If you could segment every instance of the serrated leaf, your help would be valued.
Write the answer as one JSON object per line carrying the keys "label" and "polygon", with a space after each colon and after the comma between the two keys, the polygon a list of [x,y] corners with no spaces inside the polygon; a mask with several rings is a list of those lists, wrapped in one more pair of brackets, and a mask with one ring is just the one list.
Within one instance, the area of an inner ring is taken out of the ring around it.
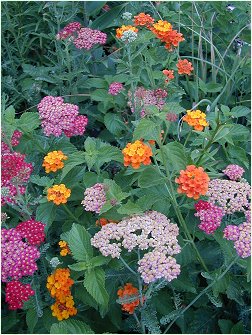
{"label": "serrated leaf", "polygon": [[231,329],[231,334],[244,334],[244,327],[242,321],[240,321],[234,325]]}
{"label": "serrated leaf", "polygon": [[141,119],[139,123],[137,125],[134,131],[133,136],[133,141],[139,140],[142,138],[146,140],[160,140],[160,136],[161,130],[159,125],[150,120],[145,119]]}
{"label": "serrated leaf", "polygon": [[103,306],[107,306],[109,300],[109,296],[106,290],[105,285],[105,272],[100,268],[96,268],[91,270],[85,274],[84,285],[87,290],[90,294],[95,300],[98,304]]}
{"label": "serrated leaf", "polygon": [[222,125],[218,130],[215,136],[214,137],[213,142],[217,142],[221,139],[229,134],[233,129],[232,125]]}
{"label": "serrated leaf", "polygon": [[29,309],[26,314],[26,323],[31,334],[32,332],[33,334],[33,331],[38,321],[38,317],[36,312],[37,311],[33,309]]}
{"label": "serrated leaf", "polygon": [[65,233],[61,234],[61,239],[65,240],[68,244],[74,259],[81,262],[86,262],[90,260],[90,259],[93,255],[93,249],[90,242],[90,235],[84,227],[78,224],[74,223],[70,231]]}
{"label": "serrated leaf", "polygon": [[46,224],[45,231],[47,232],[55,218],[56,214],[56,210],[57,208],[54,204],[53,202],[47,202],[39,205],[36,210],[36,220],[39,221],[40,221]]}
{"label": "serrated leaf", "polygon": [[98,255],[100,256],[96,256],[91,259],[90,262],[91,267],[96,267],[101,266],[107,264],[110,260],[110,258],[108,257],[104,257],[106,256]]}
{"label": "serrated leaf", "polygon": [[130,200],[125,204],[121,205],[119,209],[117,209],[117,212],[121,214],[130,215],[140,213],[142,212],[141,208]]}
{"label": "serrated leaf", "polygon": [[[179,143],[175,141],[167,144],[163,146],[163,147],[165,162],[170,170],[172,169],[178,171],[183,169],[187,166],[187,162],[188,160],[185,151],[184,146],[180,143]],[[158,155],[160,160],[162,161],[163,160],[160,149]]]}
{"label": "serrated leaf", "polygon": [[[85,81],[85,87],[90,88],[97,88],[95,89],[105,88],[107,85],[106,81],[104,79],[100,78],[89,78],[89,79]],[[89,3],[88,1],[87,4]],[[107,93],[108,95],[108,92]]]}
{"label": "serrated leaf", "polygon": [[113,113],[106,113],[106,114],[104,117],[104,122],[105,126],[112,134],[116,136],[120,136],[123,130],[127,129],[126,128],[120,116],[117,115]]}
{"label": "serrated leaf", "polygon": [[88,324],[78,320],[68,319],[69,320],[65,320],[58,322],[60,323],[55,323],[51,326],[50,333],[51,334],[94,334],[94,333]]}
{"label": "serrated leaf", "polygon": [[38,113],[34,112],[26,112],[21,115],[20,119],[18,119],[17,124],[17,128],[21,130],[21,131],[25,133],[29,133],[31,132],[40,126],[40,122]]}
{"label": "serrated leaf", "polygon": [[148,166],[150,167],[146,167],[142,173],[140,175],[138,179],[138,183],[139,187],[143,188],[147,188],[156,185],[164,184],[165,180],[166,179],[162,176],[157,168],[153,166]]}
{"label": "serrated leaf", "polygon": [[49,187],[53,185],[54,181],[54,179],[50,179],[50,178],[45,176],[41,177],[38,175],[33,175],[31,176],[29,181],[39,186]]}
{"label": "serrated leaf", "polygon": [[85,153],[83,152],[77,151],[79,152],[75,152],[69,155],[67,160],[65,161],[64,166],[62,170],[61,181],[63,180],[63,179],[68,173],[73,168],[78,165],[83,164],[86,162]]}
{"label": "serrated leaf", "polygon": [[111,100],[111,95],[108,94],[108,90],[102,89],[96,89],[95,91],[91,92],[90,96],[92,100],[96,101],[100,101],[103,102]]}
{"label": "serrated leaf", "polygon": [[80,262],[73,264],[67,266],[72,270],[75,271],[78,271],[76,272],[86,270],[88,269],[90,264],[87,262]]}

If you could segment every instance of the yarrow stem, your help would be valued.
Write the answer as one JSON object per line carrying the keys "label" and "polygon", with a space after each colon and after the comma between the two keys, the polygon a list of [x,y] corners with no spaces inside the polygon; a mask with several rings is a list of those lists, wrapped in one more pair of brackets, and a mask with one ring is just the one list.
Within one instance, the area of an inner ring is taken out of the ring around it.
{"label": "yarrow stem", "polygon": [[127,263],[122,257],[121,255],[120,258],[121,261],[128,270],[135,275],[137,275],[137,274]]}
{"label": "yarrow stem", "polygon": [[80,220],[71,212],[65,204],[61,204],[61,205],[70,216],[75,221],[80,224],[81,224]]}

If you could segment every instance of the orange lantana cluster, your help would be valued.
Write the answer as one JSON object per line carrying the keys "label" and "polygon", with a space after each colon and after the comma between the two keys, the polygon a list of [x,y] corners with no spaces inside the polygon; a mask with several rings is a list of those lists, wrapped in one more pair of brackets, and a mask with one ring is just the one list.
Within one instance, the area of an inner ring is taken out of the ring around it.
{"label": "orange lantana cluster", "polygon": [[125,286],[117,291],[117,295],[118,295],[120,299],[119,301],[122,306],[122,310],[128,312],[129,314],[133,314],[135,309],[139,304],[140,303],[139,296],[139,292],[137,288],[135,287],[130,283],[126,283]]}
{"label": "orange lantana cluster", "polygon": [[124,166],[128,166],[131,165],[134,169],[138,169],[139,168],[141,164],[148,165],[152,164],[151,163],[151,159],[150,158],[153,154],[151,148],[147,145],[145,144],[141,141],[138,140],[133,143],[128,143],[126,147],[122,150],[122,152],[124,156]]}
{"label": "orange lantana cluster", "polygon": [[74,306],[73,295],[72,297],[70,289],[74,282],[70,277],[70,269],[56,269],[54,273],[47,277],[47,288],[50,292],[51,296],[57,300],[51,307],[52,312],[53,311],[52,315],[56,317],[59,321],[64,319],[68,319],[69,317],[77,314],[77,310]]}
{"label": "orange lantana cluster", "polygon": [[120,39],[125,31],[129,31],[130,30],[136,33],[138,32],[138,29],[135,27],[130,25],[124,26],[126,25],[122,25],[121,27],[116,29],[116,37]]}
{"label": "orange lantana cluster", "polygon": [[183,121],[185,121],[190,126],[194,127],[194,129],[198,131],[202,131],[204,128],[205,127],[209,125],[209,124],[206,120],[206,114],[200,111],[201,110],[196,110],[190,111],[192,110],[187,110],[187,114],[183,117]]}
{"label": "orange lantana cluster", "polygon": [[96,221],[96,225],[99,226],[104,226],[109,223],[118,223],[118,221],[113,220],[109,220],[105,218],[101,218],[97,220]]}
{"label": "orange lantana cluster", "polygon": [[174,70],[171,70],[165,69],[162,71],[163,73],[166,77],[165,82],[169,82],[169,80],[174,79]]}
{"label": "orange lantana cluster", "polygon": [[71,190],[66,188],[67,187],[63,184],[59,184],[61,185],[55,185],[50,188],[48,188],[47,193],[47,197],[48,201],[53,201],[56,205],[60,205],[62,203],[66,203],[71,194]]}
{"label": "orange lantana cluster", "polygon": [[178,190],[177,188],[178,193],[184,193],[188,196],[186,197],[192,198],[196,200],[201,196],[199,195],[205,195],[208,189],[208,186],[210,179],[208,175],[201,166],[197,168],[197,167],[193,165],[187,165],[186,170],[182,170],[180,171],[180,175],[179,177],[175,179],[175,182],[179,184]]}
{"label": "orange lantana cluster", "polygon": [[172,26],[168,21],[160,20],[158,22],[154,23],[152,27],[150,29],[154,34],[157,38],[158,38],[163,42],[165,42],[165,48],[169,50],[172,50],[172,46],[177,47],[179,42],[183,41],[184,40],[183,35],[175,30],[172,29]]}
{"label": "orange lantana cluster", "polygon": [[134,24],[137,26],[147,26],[145,27],[150,28],[154,22],[154,19],[148,14],[143,13],[139,13],[137,16],[134,16]]}
{"label": "orange lantana cluster", "polygon": [[62,256],[66,256],[67,254],[71,254],[71,252],[68,245],[66,241],[61,241],[58,243],[61,249],[60,251],[60,255]]}
{"label": "orange lantana cluster", "polygon": [[186,59],[182,60],[180,59],[176,65],[178,69],[178,73],[181,74],[185,74],[190,75],[191,73],[194,69],[191,62],[190,62]]}
{"label": "orange lantana cluster", "polygon": [[45,167],[46,173],[52,172],[56,172],[58,170],[63,168],[64,166],[64,162],[62,162],[62,160],[66,160],[68,157],[64,155],[62,151],[51,151],[53,152],[49,152],[44,158],[43,165],[41,166]]}

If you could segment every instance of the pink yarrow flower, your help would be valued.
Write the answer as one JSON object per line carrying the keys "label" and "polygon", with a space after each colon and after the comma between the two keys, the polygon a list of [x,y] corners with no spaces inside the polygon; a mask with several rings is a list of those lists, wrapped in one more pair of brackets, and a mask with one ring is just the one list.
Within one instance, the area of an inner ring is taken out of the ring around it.
{"label": "pink yarrow flower", "polygon": [[5,293],[5,301],[9,304],[8,309],[10,310],[14,310],[22,308],[24,302],[29,300],[31,296],[35,294],[35,293],[31,288],[30,284],[25,284],[21,283],[18,281],[11,281],[6,284]]}
{"label": "pink yarrow flower", "polygon": [[90,211],[94,212],[99,213],[106,201],[106,194],[105,189],[103,184],[99,183],[98,183],[93,186],[89,188],[86,189],[84,193],[84,199],[81,203],[84,207],[86,211]]}
{"label": "pink yarrow flower", "polygon": [[250,256],[251,254],[251,222],[245,222],[237,226],[232,225],[228,225],[224,230],[223,232],[224,234],[224,238],[234,241],[234,248],[235,248],[238,255],[242,258],[246,258]]}
{"label": "pink yarrow flower", "polygon": [[45,234],[44,230],[45,226],[46,225],[41,222],[33,220],[35,219],[30,219],[32,220],[25,221],[18,224],[15,229],[20,234],[22,238],[26,238],[28,244],[31,245],[38,246],[45,241]]}
{"label": "pink yarrow flower", "polygon": [[75,38],[73,42],[77,49],[84,49],[89,50],[96,44],[102,44],[102,45],[106,43],[107,35],[107,34],[102,32],[98,30],[94,30],[90,28],[81,28],[77,33],[77,38]]}
{"label": "pink yarrow flower", "polygon": [[108,93],[115,96],[116,95],[121,92],[124,88],[122,83],[116,82],[114,82],[110,84],[109,88]]}
{"label": "pink yarrow flower", "polygon": [[200,200],[196,205],[195,203],[195,208],[197,212],[194,215],[199,218],[201,222],[199,226],[200,229],[204,231],[208,234],[213,234],[214,232],[221,224],[222,219],[224,215],[224,213],[223,209],[210,203],[206,201]]}
{"label": "pink yarrow flower", "polygon": [[236,181],[240,179],[245,171],[243,168],[238,165],[234,164],[229,164],[223,171],[224,174],[228,176],[230,180],[232,180]]}
{"label": "pink yarrow flower", "polygon": [[63,40],[68,38],[69,37],[74,36],[74,33],[80,30],[82,26],[81,25],[79,22],[74,22],[70,23],[61,30],[60,30],[56,36],[56,39],[60,39]]}

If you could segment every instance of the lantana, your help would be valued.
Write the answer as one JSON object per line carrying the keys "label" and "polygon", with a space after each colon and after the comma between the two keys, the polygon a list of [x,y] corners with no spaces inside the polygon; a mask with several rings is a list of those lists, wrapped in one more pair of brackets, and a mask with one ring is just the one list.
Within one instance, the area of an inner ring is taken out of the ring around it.
{"label": "lantana", "polygon": [[47,193],[47,200],[49,201],[53,201],[54,203],[54,204],[58,205],[67,203],[67,199],[69,198],[71,194],[71,190],[67,188],[66,187],[64,184],[59,184],[61,185],[55,185],[50,188],[48,188]]}
{"label": "lantana", "polygon": [[34,220],[35,219],[31,219],[20,223],[16,226],[15,230],[18,231],[22,238],[25,238],[30,245],[38,246],[42,243],[44,242],[45,238],[45,231],[44,233],[45,226],[42,222]]}
{"label": "lantana", "polygon": [[195,129],[193,130],[201,131],[205,128],[203,127],[207,127],[209,124],[206,120],[206,114],[202,112],[199,110],[187,110],[187,114],[183,117],[183,121],[187,123],[188,123],[188,125],[193,127]]}
{"label": "lantana", "polygon": [[74,306],[74,302],[72,294],[68,296],[65,296],[60,299],[61,300],[56,300],[56,301],[51,307],[52,312],[52,316],[53,316],[57,317],[58,321],[61,321],[70,317],[68,316],[73,316],[77,314],[77,310]]}
{"label": "lantana", "polygon": [[118,297],[119,295],[119,302],[122,306],[122,310],[128,312],[129,314],[133,314],[135,310],[135,308],[139,305],[140,301],[139,296],[139,292],[137,288],[135,287],[130,283],[126,283],[123,288],[120,288],[117,292]]}
{"label": "lantana", "polygon": [[99,213],[106,201],[106,194],[105,190],[104,185],[100,183],[96,183],[95,185],[91,187],[86,189],[84,193],[84,199],[81,203],[84,207],[86,211],[90,211],[94,212]]}
{"label": "lantana", "polygon": [[18,281],[11,281],[6,284],[5,295],[5,300],[8,304],[8,309],[11,310],[21,309],[23,306],[24,302],[29,300],[31,296],[33,296],[35,293],[31,288],[30,284],[24,284]]}
{"label": "lantana", "polygon": [[90,28],[84,28],[78,29],[77,36],[73,42],[76,47],[76,48],[89,50],[96,44],[100,44],[102,45],[106,43],[107,38],[107,34],[102,32],[99,30],[94,30]]}
{"label": "lantana", "polygon": [[120,93],[124,88],[123,89],[123,84],[118,82],[114,82],[110,84],[109,88],[108,93],[114,96]]}
{"label": "lantana", "polygon": [[141,13],[137,14],[139,15],[134,16],[134,25],[139,26],[147,26],[145,27],[150,28],[154,22],[154,20],[149,14]]}
{"label": "lantana", "polygon": [[109,220],[105,218],[101,218],[97,220],[96,221],[96,225],[98,226],[102,226],[100,227],[104,226],[109,223],[118,223],[118,221],[113,220]]}
{"label": "lantana", "polygon": [[126,25],[122,25],[121,27],[116,29],[116,37],[119,39],[121,39],[122,36],[125,31],[129,31],[130,30],[136,33],[138,32],[138,29],[135,27],[130,25],[124,26]]}
{"label": "lantana", "polygon": [[167,84],[170,80],[174,79],[174,70],[168,70],[166,69],[162,71],[163,73],[166,77],[165,81]]}
{"label": "lantana", "polygon": [[66,241],[59,241],[59,243],[58,243],[60,247],[61,248],[60,253],[61,256],[65,256],[69,254],[71,254],[71,252],[68,245]]}
{"label": "lantana", "polygon": [[226,175],[227,175],[230,180],[236,181],[240,179],[245,171],[243,168],[238,165],[234,164],[229,164],[222,172]]}
{"label": "lantana", "polygon": [[55,172],[58,170],[62,169],[64,167],[64,163],[63,160],[65,160],[69,157],[65,156],[61,150],[58,151],[53,151],[48,153],[44,158],[44,160],[42,166],[45,167],[46,173]]}
{"label": "lantana", "polygon": [[[176,260],[171,256],[179,253],[181,249],[177,240],[178,230],[178,226],[174,224],[162,214],[154,211],[151,211],[141,215],[134,215],[121,221],[117,224],[110,223],[102,227],[100,231],[91,239],[91,244],[95,247],[99,249],[104,256],[110,256],[113,258],[120,258],[121,253],[123,248],[130,252],[135,248],[148,251],[143,258],[138,261],[138,270],[146,284],[152,282],[162,277],[170,281],[179,275],[180,271],[180,266],[176,264]],[[159,257],[162,253],[162,258]]]}
{"label": "lantana", "polygon": [[186,197],[192,198],[196,200],[202,195],[206,195],[207,189],[208,191],[208,186],[210,179],[209,177],[202,167],[197,167],[193,165],[188,165],[185,170],[181,170],[180,172],[180,176],[174,180],[176,181],[175,182],[179,184],[178,190],[177,188],[178,193],[184,193],[188,196]]}
{"label": "lantana", "polygon": [[141,141],[138,140],[133,143],[128,143],[124,149],[123,148],[122,152],[124,156],[124,166],[128,166],[131,165],[134,169],[138,169],[139,168],[141,164],[146,165],[150,165],[151,161],[150,157],[153,155],[152,150],[149,146],[145,144]]}
{"label": "lantana", "polygon": [[200,229],[204,231],[208,234],[213,234],[215,231],[221,224],[222,219],[224,215],[224,213],[223,209],[206,201],[200,200],[195,206],[196,211],[195,216],[199,218],[201,222],[199,226]]}
{"label": "lantana", "polygon": [[206,196],[208,196],[208,200],[213,203],[215,203],[223,209],[226,214],[231,214],[237,212],[243,212],[247,211],[250,205],[251,193],[251,186],[246,182],[240,182],[229,180],[214,179],[210,181],[208,189]]}
{"label": "lantana", "polygon": [[190,62],[186,59],[182,60],[180,59],[176,65],[178,69],[178,73],[180,74],[184,74],[191,75],[191,73],[194,69],[191,62]]}
{"label": "lantana", "polygon": [[172,51],[172,47],[177,47],[179,42],[182,42],[184,39],[183,35],[175,30],[172,29],[172,25],[167,21],[159,20],[158,22],[154,23],[150,29],[158,39],[159,39],[163,42],[165,42],[165,48]]}

